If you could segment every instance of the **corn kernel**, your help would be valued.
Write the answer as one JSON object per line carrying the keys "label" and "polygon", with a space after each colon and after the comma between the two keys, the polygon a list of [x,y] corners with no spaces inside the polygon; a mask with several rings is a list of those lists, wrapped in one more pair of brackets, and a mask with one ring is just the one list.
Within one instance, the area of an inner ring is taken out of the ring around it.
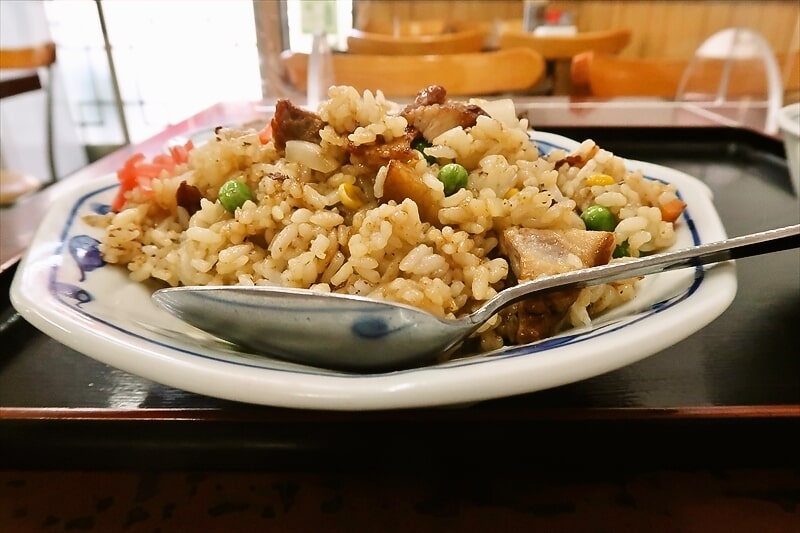
{"label": "corn kernel", "polygon": [[604,186],[611,185],[615,183],[615,181],[613,177],[606,174],[595,174],[586,179],[586,186]]}
{"label": "corn kernel", "polygon": [[339,185],[338,190],[339,199],[344,206],[350,209],[357,209],[363,206],[365,202],[363,192],[356,185],[349,183],[343,183]]}
{"label": "corn kernel", "polygon": [[508,189],[504,196],[504,199],[509,199],[511,198],[520,192],[518,188],[513,187],[509,189]]}

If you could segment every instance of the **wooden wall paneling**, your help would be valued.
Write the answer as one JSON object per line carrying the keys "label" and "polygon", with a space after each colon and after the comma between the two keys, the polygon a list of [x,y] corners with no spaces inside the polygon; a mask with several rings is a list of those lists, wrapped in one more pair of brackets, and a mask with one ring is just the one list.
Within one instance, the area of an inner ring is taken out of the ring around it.
{"label": "wooden wall paneling", "polygon": [[[588,31],[627,26],[633,30],[631,42],[621,53],[622,57],[643,58],[689,59],[704,40],[722,29],[738,26],[754,29],[763,35],[778,56],[783,56],[799,48],[800,3],[796,0],[575,0],[551,0],[550,6],[571,12],[579,30]],[[391,20],[396,17],[402,20],[421,20],[436,18],[487,23],[497,19],[518,19],[522,17],[523,0],[353,0],[357,26],[372,17],[378,20]]]}
{"label": "wooden wall paneling", "polygon": [[770,2],[763,1],[761,2],[741,2],[734,8],[730,10],[730,20],[726,27],[750,27],[757,28],[762,27],[762,15],[769,12],[771,7]]}
{"label": "wooden wall paneling", "polygon": [[622,19],[619,23],[631,27],[635,33],[636,38],[634,42],[637,48],[628,49],[628,56],[635,57],[646,57],[656,52],[651,36],[651,25],[649,21],[652,16],[652,6],[646,3],[637,2],[622,7]]}
{"label": "wooden wall paneling", "polygon": [[594,2],[584,5],[580,2],[573,2],[574,7],[569,8],[579,13],[576,19],[579,30],[588,31],[600,29],[627,27],[632,29],[631,42],[620,54],[624,55],[633,55],[640,49],[642,41],[642,33],[638,28],[639,24],[636,18],[635,11],[628,9],[618,1],[610,1],[606,3],[600,2]]}
{"label": "wooden wall paneling", "polygon": [[730,8],[722,3],[718,2],[710,2],[698,13],[696,17],[700,24],[695,35],[691,41],[684,43],[680,50],[676,50],[675,57],[682,58],[690,58],[696,49],[703,40],[717,31],[722,28],[729,27],[730,23]]}
{"label": "wooden wall paneling", "polygon": [[765,32],[768,40],[776,49],[787,52],[793,50],[797,50],[797,44],[793,44],[795,37],[800,29],[800,2],[797,2],[793,10],[786,9],[783,15],[783,21],[776,29],[774,42],[770,37],[769,31]]}
{"label": "wooden wall paneling", "polygon": [[669,9],[662,13],[657,14],[660,18],[653,18],[653,22],[662,29],[662,39],[658,45],[654,44],[650,52],[653,57],[688,58],[692,56],[696,48],[704,39],[703,35],[710,35],[706,29],[709,19],[708,6],[696,5],[702,2],[695,2],[689,5],[685,2],[681,2],[681,7]]}
{"label": "wooden wall paneling", "polygon": [[621,55],[639,57],[688,58],[704,39],[722,29],[735,26],[749,27],[763,34],[777,53],[788,51],[791,37],[800,9],[800,4],[792,0],[765,0],[748,2],[732,0],[703,0],[699,1],[685,0],[608,0],[551,1],[552,6],[572,11],[579,30],[590,30],[624,26],[631,27],[635,32],[630,45]]}
{"label": "wooden wall paneling", "polygon": [[730,5],[724,2],[710,2],[705,7],[705,14],[706,26],[702,35],[709,36],[723,28],[730,27],[733,23],[733,10]]}
{"label": "wooden wall paneling", "polygon": [[356,27],[362,29],[370,19],[386,21],[391,20],[396,17],[402,20],[422,20],[432,18],[440,18],[460,21],[489,22],[495,18],[522,18],[522,0],[409,0],[405,1],[391,0],[354,0],[354,22]]}
{"label": "wooden wall paneling", "polygon": [[677,40],[681,40],[686,39],[683,26],[677,27],[672,27],[667,24],[670,12],[678,12],[684,20],[688,17],[673,7],[670,2],[659,2],[648,5],[644,9],[649,20],[660,22],[656,24],[650,24],[647,34],[646,47],[643,51],[646,56],[658,56],[671,48],[671,43]]}
{"label": "wooden wall paneling", "polygon": [[429,0],[418,0],[411,2],[405,2],[411,7],[411,19],[417,19],[424,18],[419,16],[423,12],[427,14],[427,18],[441,18],[447,14],[448,8],[452,9],[453,8],[448,1],[438,2],[433,2]]}
{"label": "wooden wall paneling", "polygon": [[521,19],[523,15],[523,3],[519,0],[491,0],[487,2],[478,0],[469,0],[465,1],[451,1],[446,13],[458,20],[463,20],[477,22],[489,22],[496,18],[505,19]]}

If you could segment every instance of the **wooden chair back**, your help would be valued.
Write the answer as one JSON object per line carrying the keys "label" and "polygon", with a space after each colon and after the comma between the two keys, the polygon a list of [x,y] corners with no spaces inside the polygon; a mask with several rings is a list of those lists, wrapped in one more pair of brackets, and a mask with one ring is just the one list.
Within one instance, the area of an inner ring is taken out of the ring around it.
{"label": "wooden chair back", "polygon": [[[433,84],[441,84],[452,95],[489,95],[528,90],[544,76],[545,66],[542,56],[526,47],[488,52],[418,55],[383,55],[336,53],[332,56],[334,84],[352,86],[361,92],[381,90],[387,97],[413,97],[420,89]],[[308,54],[286,50],[280,55],[289,81],[297,91],[305,91],[307,86]]]}
{"label": "wooden chair back", "polygon": [[[0,169],[0,204],[7,204],[14,201],[20,196],[54,181],[57,177],[54,150],[52,68],[56,61],[56,46],[54,42],[48,41],[33,46],[12,48],[0,48],[0,71],[14,71],[13,74],[4,75],[0,82],[0,99],[14,96],[38,90],[45,89],[46,99],[45,115],[47,159],[50,176],[44,180],[9,169]],[[41,75],[43,70],[47,71],[44,81]]]}
{"label": "wooden chair back", "polygon": [[33,46],[18,48],[0,48],[0,70],[21,69],[33,69],[43,67],[47,67],[55,63],[56,59],[56,45],[52,42],[47,42]]}
{"label": "wooden chair back", "polygon": [[487,33],[480,29],[475,28],[451,32],[432,34],[408,35],[396,35],[367,32],[355,29],[351,31],[347,38],[348,53],[356,54],[403,55],[442,54],[480,52],[483,48]]}
{"label": "wooden chair back", "polygon": [[[672,99],[676,97],[681,79],[689,63],[686,59],[643,59],[625,58],[608,54],[589,51],[574,56],[571,65],[572,84],[578,94],[602,97],[642,96]],[[733,97],[767,94],[766,78],[753,74],[760,67],[754,59],[752,68],[742,61],[730,72],[729,95]],[[693,85],[695,89],[704,89],[712,95],[720,81],[725,60],[705,60],[702,70],[697,71]],[[784,91],[800,91],[800,49],[790,54],[777,56],[778,65],[783,65],[783,74]]]}
{"label": "wooden chair back", "polygon": [[572,86],[576,93],[600,97],[609,97],[632,96],[674,98],[682,75],[687,64],[687,60],[633,59],[589,50],[575,55],[571,63],[571,76]]}
{"label": "wooden chair back", "polygon": [[409,20],[404,20],[396,18],[393,20],[369,20],[364,24],[358,27],[359,30],[369,33],[376,33],[395,36],[409,36],[432,35],[448,32],[452,25],[447,20],[441,19]]}
{"label": "wooden chair back", "polygon": [[498,38],[500,48],[528,47],[539,52],[546,60],[571,60],[575,55],[584,51],[591,50],[602,53],[615,54],[623,50],[629,43],[631,39],[631,33],[629,29],[622,28],[620,29],[580,32],[573,35],[539,35],[518,30],[509,30],[501,32]]}
{"label": "wooden chair back", "polygon": [[56,62],[56,47],[54,42],[47,42],[33,46],[18,48],[0,48],[0,71],[25,71],[13,75],[5,76],[0,83],[0,99],[40,89],[43,87],[41,78],[38,69],[48,69]]}

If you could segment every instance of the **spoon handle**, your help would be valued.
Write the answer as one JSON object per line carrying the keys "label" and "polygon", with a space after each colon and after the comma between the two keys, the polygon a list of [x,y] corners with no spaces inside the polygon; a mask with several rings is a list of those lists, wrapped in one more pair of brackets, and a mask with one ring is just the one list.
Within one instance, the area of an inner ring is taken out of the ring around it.
{"label": "spoon handle", "polygon": [[622,262],[617,262],[540,278],[524,282],[500,292],[471,317],[473,322],[481,322],[504,307],[532,294],[555,289],[578,288],[656,273],[775,252],[800,247],[800,224],[784,227],[685,248]]}

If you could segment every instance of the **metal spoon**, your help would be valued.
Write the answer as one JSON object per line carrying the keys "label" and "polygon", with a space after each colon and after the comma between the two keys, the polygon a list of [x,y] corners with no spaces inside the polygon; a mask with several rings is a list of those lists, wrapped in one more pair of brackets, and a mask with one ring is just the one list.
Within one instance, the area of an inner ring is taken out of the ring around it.
{"label": "metal spoon", "polygon": [[189,324],[247,349],[316,367],[357,371],[385,371],[434,363],[441,354],[455,347],[501,309],[531,294],[557,289],[576,288],[666,271],[781,251],[800,247],[800,225],[786,227],[630,260],[527,281],[503,290],[470,315],[457,319],[443,319],[413,306],[355,296],[269,286],[187,286],[157,290],[152,296],[155,302]]}

